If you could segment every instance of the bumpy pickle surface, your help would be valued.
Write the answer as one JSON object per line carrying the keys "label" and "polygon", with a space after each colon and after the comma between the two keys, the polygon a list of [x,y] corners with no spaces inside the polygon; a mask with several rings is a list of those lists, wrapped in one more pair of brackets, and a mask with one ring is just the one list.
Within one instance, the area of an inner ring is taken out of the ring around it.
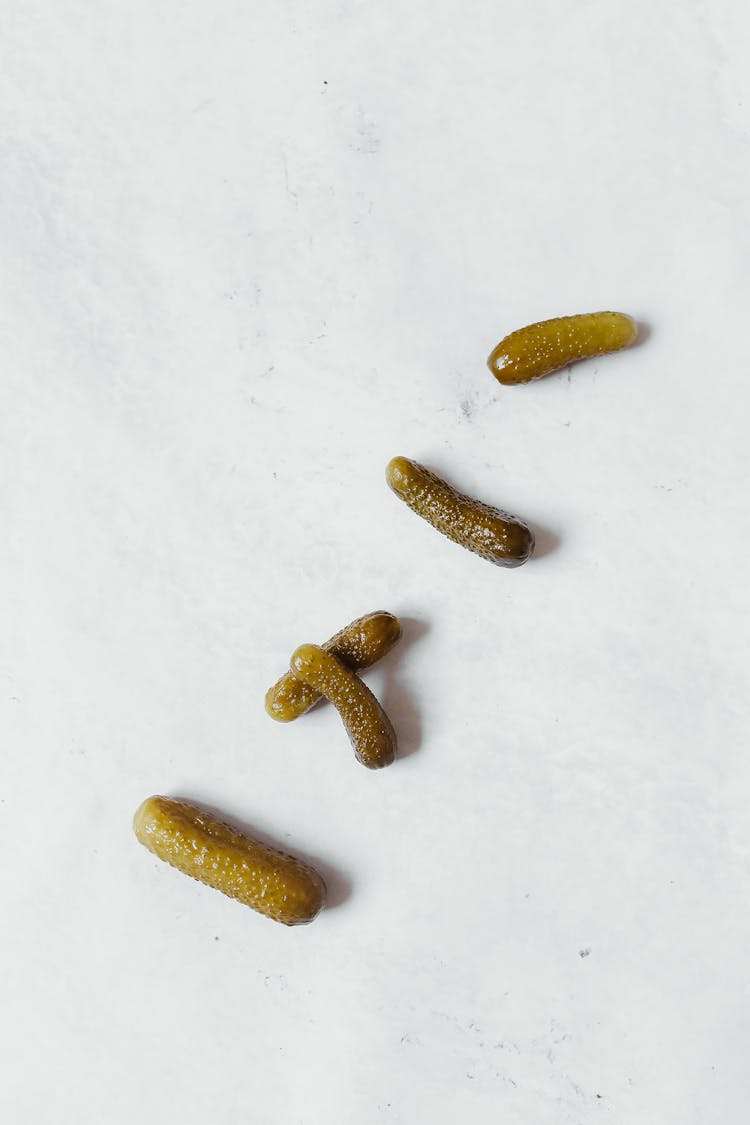
{"label": "bumpy pickle surface", "polygon": [[561,317],[535,323],[515,331],[506,337],[497,345],[488,358],[488,366],[499,382],[508,385],[525,383],[549,374],[579,360],[620,350],[632,344],[637,337],[637,328],[631,317],[620,313],[607,311]]}
{"label": "bumpy pickle surface", "polygon": [[[321,646],[324,650],[337,658],[353,671],[365,669],[383,657],[401,636],[401,624],[395,616],[385,611],[377,611],[358,618],[343,628]],[[278,722],[288,722],[294,720],[314,706],[321,698],[321,693],[295,677],[291,672],[287,672],[266,692],[265,703],[267,713]]]}
{"label": "bumpy pickle surface", "polygon": [[414,511],[449,539],[498,566],[517,567],[524,563],[533,552],[534,538],[529,528],[514,517],[460,492],[429,469],[404,457],[394,457],[386,468],[386,479],[391,489]]}
{"label": "bumpy pickle surface", "polygon": [[314,869],[291,856],[252,839],[192,804],[160,796],[152,796],[144,801],[135,813],[133,825],[138,840],[161,859],[188,875],[247,905],[270,918],[289,926],[307,923],[317,915],[324,904],[326,889],[322,878]]}
{"label": "bumpy pickle surface", "polygon": [[295,649],[290,662],[292,673],[328,699],[338,710],[358,760],[369,769],[377,769],[389,765],[394,760],[396,745],[395,732],[380,704],[366,685],[338,659],[317,645],[305,644]]}

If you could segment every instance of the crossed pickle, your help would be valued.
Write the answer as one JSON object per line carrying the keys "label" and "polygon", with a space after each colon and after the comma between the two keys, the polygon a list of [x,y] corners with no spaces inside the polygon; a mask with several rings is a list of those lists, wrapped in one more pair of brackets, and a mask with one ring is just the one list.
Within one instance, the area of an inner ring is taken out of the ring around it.
{"label": "crossed pickle", "polygon": [[305,644],[298,647],[291,657],[290,666],[294,675],[329,700],[338,710],[358,760],[369,769],[379,769],[392,763],[395,757],[396,737],[390,722],[382,707],[367,686],[337,658],[320,646]]}
{"label": "crossed pickle", "polygon": [[[385,655],[401,636],[401,624],[395,616],[385,611],[377,611],[358,618],[340,630],[320,647],[325,650],[355,672],[367,668]],[[265,703],[266,711],[274,719],[280,722],[289,722],[299,717],[315,705],[321,699],[321,693],[311,686],[298,679],[289,670],[266,692]]]}
{"label": "crossed pickle", "polygon": [[158,857],[189,876],[214,888],[274,920],[290,926],[311,922],[324,905],[326,890],[322,877],[310,866],[287,854],[255,840],[191,804],[162,796],[153,796],[146,799],[134,814],[133,826],[137,839]]}
{"label": "crossed pickle", "polygon": [[533,534],[523,522],[493,507],[460,492],[429,469],[404,457],[394,457],[386,467],[386,479],[391,489],[414,511],[449,539],[498,566],[517,567],[524,563],[533,552],[534,542]]}
{"label": "crossed pickle", "polygon": [[488,367],[499,382],[508,385],[525,383],[551,373],[579,360],[620,350],[634,343],[637,336],[637,328],[631,317],[620,313],[607,311],[561,317],[535,323],[517,330],[506,337],[494,348],[487,361]]}

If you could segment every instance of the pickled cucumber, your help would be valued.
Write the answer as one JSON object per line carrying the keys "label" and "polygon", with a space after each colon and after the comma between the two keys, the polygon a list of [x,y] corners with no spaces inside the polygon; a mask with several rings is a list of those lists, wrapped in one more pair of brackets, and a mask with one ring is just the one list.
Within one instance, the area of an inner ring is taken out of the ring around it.
{"label": "pickled cucumber", "polygon": [[525,383],[556,371],[575,361],[620,350],[632,344],[637,337],[637,328],[633,320],[625,314],[607,311],[561,317],[535,323],[517,330],[506,337],[494,348],[487,361],[489,368],[498,381],[507,385]]}
{"label": "pickled cucumber", "polygon": [[373,694],[349,668],[322,647],[310,643],[297,648],[291,658],[290,666],[294,675],[328,699],[338,710],[358,760],[369,769],[377,769],[389,765],[395,758],[396,736],[386,714]]}
{"label": "pickled cucumber", "polygon": [[[376,611],[359,618],[343,628],[321,646],[327,652],[333,655],[353,671],[365,669],[383,657],[398,640],[401,635],[401,626],[396,616],[384,611]],[[278,722],[292,721],[313,707],[321,699],[321,694],[312,687],[296,678],[291,672],[287,672],[266,692],[265,705],[268,714]]]}
{"label": "pickled cucumber", "polygon": [[386,468],[386,479],[391,489],[414,511],[448,538],[496,565],[507,567],[517,567],[524,563],[533,552],[534,538],[529,528],[519,520],[478,500],[461,493],[430,470],[415,462],[403,457],[394,457]]}
{"label": "pickled cucumber", "polygon": [[133,825],[138,840],[161,859],[188,875],[222,892],[274,920],[289,926],[310,922],[324,905],[326,888],[322,878],[315,870],[293,857],[252,839],[193,805],[163,796],[152,796],[144,801],[135,813]]}

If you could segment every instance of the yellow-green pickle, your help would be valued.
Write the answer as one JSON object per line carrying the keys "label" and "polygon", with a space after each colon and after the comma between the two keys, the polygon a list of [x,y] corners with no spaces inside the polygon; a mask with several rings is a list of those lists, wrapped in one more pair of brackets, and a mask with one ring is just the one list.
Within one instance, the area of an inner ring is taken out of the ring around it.
{"label": "yellow-green pickle", "polygon": [[144,801],[135,813],[133,824],[137,839],[157,856],[186,874],[216,889],[274,920],[290,926],[311,922],[324,905],[326,890],[322,877],[310,866],[291,856],[259,842],[210,815],[195,805],[162,796],[152,796]]}
{"label": "yellow-green pickle", "polygon": [[383,768],[393,762],[396,748],[396,736],[385,712],[368,687],[338,659],[317,645],[307,644],[298,647],[292,655],[290,664],[293,674],[329,700],[338,710],[358,760],[369,769]]}
{"label": "yellow-green pickle", "polygon": [[[383,657],[401,637],[401,626],[396,616],[384,611],[377,611],[358,618],[340,630],[321,646],[354,672],[367,668]],[[315,705],[321,698],[321,693],[295,677],[291,672],[287,672],[266,692],[265,703],[267,713],[278,722],[289,722],[299,717]]]}
{"label": "yellow-green pickle", "polygon": [[534,538],[530,529],[518,519],[460,492],[429,469],[404,457],[394,457],[386,468],[386,479],[391,489],[415,512],[448,538],[496,565],[506,567],[517,567],[524,563],[533,552]]}
{"label": "yellow-green pickle", "polygon": [[525,383],[549,374],[579,360],[617,351],[632,345],[637,338],[637,326],[630,317],[621,313],[607,311],[560,317],[535,323],[517,330],[506,337],[497,345],[488,358],[488,367],[499,382],[508,385]]}

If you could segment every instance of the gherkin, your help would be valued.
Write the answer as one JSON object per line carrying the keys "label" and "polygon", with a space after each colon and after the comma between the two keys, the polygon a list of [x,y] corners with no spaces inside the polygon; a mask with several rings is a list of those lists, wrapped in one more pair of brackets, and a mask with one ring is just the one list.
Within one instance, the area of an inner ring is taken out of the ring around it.
{"label": "gherkin", "polygon": [[449,539],[498,566],[517,567],[524,563],[533,552],[534,538],[529,528],[518,519],[460,492],[429,469],[404,457],[394,457],[386,467],[386,479],[391,489],[414,511]]}
{"label": "gherkin", "polygon": [[327,698],[338,710],[358,760],[369,769],[378,769],[391,764],[395,756],[396,736],[388,718],[378,701],[366,685],[338,659],[317,645],[305,644],[297,648],[292,656],[290,664],[293,674]]}
{"label": "gherkin", "polygon": [[549,374],[579,360],[621,350],[635,343],[638,328],[630,317],[621,313],[606,311],[560,317],[535,323],[517,330],[507,336],[494,348],[487,361],[488,367],[499,382],[508,385],[525,383]]}
{"label": "gherkin", "polygon": [[216,889],[274,920],[289,926],[310,922],[324,906],[326,890],[323,878],[312,868],[298,859],[251,838],[192,804],[161,796],[153,796],[146,799],[134,814],[133,827],[139,841],[161,859],[188,875]]}
{"label": "gherkin", "polygon": [[[385,611],[376,611],[360,617],[340,630],[321,646],[353,671],[358,671],[369,667],[385,655],[401,636],[401,624],[395,616]],[[321,698],[321,694],[309,685],[300,681],[289,670],[266,692],[265,703],[266,711],[274,719],[280,722],[289,722],[299,717],[315,705]]]}

